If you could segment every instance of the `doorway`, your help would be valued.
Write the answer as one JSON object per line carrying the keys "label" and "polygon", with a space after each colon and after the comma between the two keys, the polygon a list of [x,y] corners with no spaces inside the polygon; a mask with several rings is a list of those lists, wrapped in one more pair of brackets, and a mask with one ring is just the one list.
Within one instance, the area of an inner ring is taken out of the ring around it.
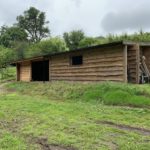
{"label": "doorway", "polygon": [[49,81],[49,60],[45,60],[47,61],[40,61],[32,62],[32,81]]}

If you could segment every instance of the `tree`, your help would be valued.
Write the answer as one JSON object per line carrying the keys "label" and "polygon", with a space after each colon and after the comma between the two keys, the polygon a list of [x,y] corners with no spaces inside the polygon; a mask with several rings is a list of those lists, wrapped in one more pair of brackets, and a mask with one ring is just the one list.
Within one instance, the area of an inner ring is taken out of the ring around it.
{"label": "tree", "polygon": [[17,21],[18,21],[17,25],[21,28],[25,30],[28,35],[29,40],[34,43],[41,41],[41,39],[48,37],[50,32],[48,28],[47,26],[46,28],[46,24],[50,23],[47,20],[46,22],[46,17],[44,12],[39,12],[41,11],[33,7],[30,7],[29,10],[25,11],[24,10],[24,14],[17,17]]}
{"label": "tree", "polygon": [[17,41],[12,44],[12,48],[16,53],[17,59],[23,59],[25,56],[26,49],[29,47],[29,43],[25,41]]}
{"label": "tree", "polygon": [[64,41],[65,39],[66,44],[70,50],[73,50],[79,48],[80,42],[83,38],[84,40],[85,35],[84,37],[84,32],[81,30],[74,30],[68,33],[66,31],[63,35]]}
{"label": "tree", "polygon": [[11,48],[14,42],[27,41],[27,36],[26,32],[22,29],[16,26],[9,27],[5,26],[2,26],[0,30],[0,45],[2,45],[6,47]]}
{"label": "tree", "polygon": [[26,49],[25,53],[25,57],[28,57],[26,58],[34,56],[45,55],[54,53],[59,52],[66,51],[68,50],[66,44],[64,40],[58,37],[54,37],[56,38],[52,38],[45,40],[44,40],[38,43],[32,44]]}
{"label": "tree", "polygon": [[12,49],[6,48],[2,46],[0,46],[0,69],[5,67],[12,61],[16,59],[16,54]]}
{"label": "tree", "polygon": [[100,42],[99,38],[90,37],[86,37],[80,41],[79,46],[79,47],[83,48],[81,47],[88,47],[100,44]]}
{"label": "tree", "polygon": [[7,72],[6,69],[9,65],[10,62],[16,59],[16,55],[14,51],[12,49],[6,48],[2,46],[0,46],[0,78],[2,79],[6,73]]}

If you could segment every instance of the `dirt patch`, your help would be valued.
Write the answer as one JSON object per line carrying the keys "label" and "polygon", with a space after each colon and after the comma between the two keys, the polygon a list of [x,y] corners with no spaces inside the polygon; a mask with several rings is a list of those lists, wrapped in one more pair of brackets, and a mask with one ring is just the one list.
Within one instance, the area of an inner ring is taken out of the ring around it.
{"label": "dirt patch", "polygon": [[128,125],[118,124],[108,121],[98,121],[95,123],[100,124],[109,125],[110,126],[124,130],[131,131],[139,132],[141,134],[146,135],[150,135],[150,130],[148,129],[143,128],[133,127]]}
{"label": "dirt patch", "polygon": [[9,93],[15,93],[17,91],[14,89],[6,89],[6,92]]}
{"label": "dirt patch", "polygon": [[54,144],[48,144],[48,142],[47,138],[42,138],[38,139],[36,143],[40,145],[42,149],[43,150],[78,150],[76,149],[71,147],[67,147]]}
{"label": "dirt patch", "polygon": [[118,150],[119,149],[117,143],[116,143],[112,141],[104,141],[100,144],[105,145],[111,150]]}
{"label": "dirt patch", "polygon": [[16,91],[12,89],[7,89],[5,86],[10,83],[12,83],[10,81],[8,82],[0,83],[0,94],[4,94],[13,93]]}
{"label": "dirt patch", "polygon": [[16,133],[19,131],[23,123],[24,122],[20,119],[16,119],[18,120],[14,119],[11,121],[0,121],[0,126],[1,128],[9,131],[10,132],[15,134]]}

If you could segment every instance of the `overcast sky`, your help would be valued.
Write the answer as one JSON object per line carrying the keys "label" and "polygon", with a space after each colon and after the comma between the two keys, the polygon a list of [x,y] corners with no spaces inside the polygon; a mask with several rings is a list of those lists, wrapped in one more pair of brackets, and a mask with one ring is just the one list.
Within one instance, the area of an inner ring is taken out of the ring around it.
{"label": "overcast sky", "polygon": [[106,35],[110,33],[118,34],[127,32],[129,33],[141,30],[142,29],[145,31],[150,31],[150,0],[92,0],[8,0],[10,1],[4,0],[0,0],[0,25],[10,25],[16,22],[16,16],[22,14],[24,10],[28,9],[30,6],[34,6],[42,11],[46,12],[46,17],[48,21],[50,21],[49,27],[50,27],[52,35],[54,36],[63,34],[63,32],[68,31],[79,29],[83,29],[86,34],[90,36],[97,36]]}

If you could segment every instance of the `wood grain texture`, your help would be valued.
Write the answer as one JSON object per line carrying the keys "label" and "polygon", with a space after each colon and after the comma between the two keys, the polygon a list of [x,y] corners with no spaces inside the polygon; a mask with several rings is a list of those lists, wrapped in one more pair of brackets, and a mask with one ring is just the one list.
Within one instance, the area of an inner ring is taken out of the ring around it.
{"label": "wood grain texture", "polygon": [[29,81],[27,82],[31,81],[31,63],[29,62],[24,62],[20,64],[20,81]]}
{"label": "wood grain texture", "polygon": [[[50,57],[49,66],[49,79],[53,81],[54,80],[78,81],[108,81],[125,82],[125,72],[127,71],[123,70],[126,68],[125,63],[126,58],[123,46],[114,46],[112,47],[102,48],[80,51],[73,52],[71,53],[67,53],[59,55],[55,55]],[[31,64],[29,60],[28,62],[24,62],[20,64],[20,81],[31,81]],[[72,66],[70,63],[70,58],[73,56],[77,56],[82,54],[83,58],[83,64],[78,66]],[[134,60],[132,56],[134,54],[131,50],[131,54],[129,57],[132,63],[131,64],[131,68],[134,68],[134,64],[132,60]],[[131,73],[134,74],[134,72]]]}
{"label": "wood grain texture", "polygon": [[137,44],[135,45],[136,49],[136,83],[139,84],[140,80],[140,48],[139,44]]}
{"label": "wood grain texture", "polygon": [[[74,52],[70,54],[64,54],[56,56],[51,57],[50,62],[50,69],[49,67],[50,73],[50,79],[53,80],[58,80],[77,81],[115,81],[124,82],[124,58],[123,60],[124,55],[123,50],[123,46],[115,46],[117,47],[112,47],[100,49],[96,49],[87,51],[84,51]],[[74,56],[81,55],[83,56],[83,64],[78,66],[71,66],[70,64],[70,60],[71,56]]]}
{"label": "wood grain texture", "polygon": [[127,48],[128,48],[126,44],[124,47],[124,58],[123,56],[124,64],[124,82],[127,83],[128,82],[127,73],[127,62],[128,64],[127,59]]}
{"label": "wood grain texture", "polygon": [[137,47],[133,45],[134,46],[128,46],[128,49],[127,54],[128,58],[127,65],[128,63],[128,68],[129,82],[134,83],[136,83],[136,55]]}

